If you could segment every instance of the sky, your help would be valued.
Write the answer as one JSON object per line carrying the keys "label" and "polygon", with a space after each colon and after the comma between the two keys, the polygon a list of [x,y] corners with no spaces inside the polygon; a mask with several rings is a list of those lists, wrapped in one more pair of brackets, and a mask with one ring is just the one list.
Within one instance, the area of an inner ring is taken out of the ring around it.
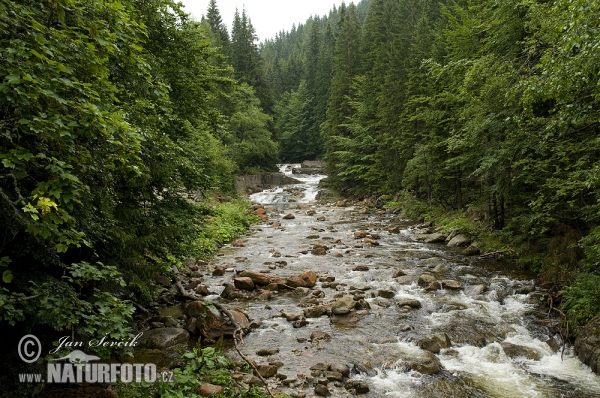
{"label": "sky", "polygon": [[[224,22],[228,27],[230,34],[232,21],[237,7],[240,12],[245,8],[260,41],[273,38],[278,32],[291,30],[293,24],[304,23],[311,15],[326,16],[334,5],[342,4],[342,0],[217,0],[217,6]],[[199,21],[208,8],[209,0],[178,0],[184,4],[186,12],[190,14]]]}

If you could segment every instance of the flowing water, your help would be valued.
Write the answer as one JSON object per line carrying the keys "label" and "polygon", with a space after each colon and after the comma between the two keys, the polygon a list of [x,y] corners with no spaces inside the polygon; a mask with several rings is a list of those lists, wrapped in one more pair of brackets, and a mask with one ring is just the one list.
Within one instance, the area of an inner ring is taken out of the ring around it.
{"label": "flowing water", "polygon": [[[215,262],[232,270],[254,270],[285,278],[311,270],[321,279],[314,288],[272,293],[255,300],[225,300],[215,295],[207,297],[243,311],[259,326],[246,336],[242,349],[259,363],[281,362],[280,374],[288,377],[285,385],[275,379],[269,379],[275,390],[310,397],[315,396],[310,367],[318,363],[345,364],[354,370],[349,377],[368,383],[368,397],[600,397],[600,377],[594,374],[574,356],[570,347],[560,348],[561,339],[556,333],[556,320],[547,317],[547,309],[541,305],[547,298],[542,290],[531,292],[532,276],[503,264],[463,256],[442,244],[427,244],[415,241],[415,230],[408,221],[391,214],[316,202],[317,184],[324,176],[294,174],[301,184],[276,188],[253,195],[251,200],[264,204],[270,219],[254,227],[241,248],[226,248]],[[300,314],[311,305],[330,304],[341,296],[351,296],[363,304],[361,308],[342,316],[308,318],[305,326],[297,328],[281,314]],[[415,370],[414,363],[431,363],[431,354],[419,348],[419,343],[445,332],[452,344],[435,355],[441,365],[441,371],[430,375]],[[457,281],[462,284],[462,290],[426,290],[415,281],[423,272],[439,279]],[[231,282],[232,272],[211,279],[211,290],[220,294],[223,283]],[[356,230],[379,236],[378,245],[371,245],[353,237]],[[352,397],[340,383],[329,383],[328,387],[334,397]],[[262,348],[278,348],[279,352],[269,357],[259,357],[253,354]],[[327,255],[312,255],[311,250],[316,242],[328,246]],[[397,305],[407,299],[418,300],[422,306],[417,309]],[[331,340],[310,340],[314,331],[326,332]],[[399,233],[387,232],[391,227],[399,227]],[[282,219],[288,213],[294,214],[295,219]],[[290,168],[283,165],[281,171],[290,174]],[[517,347],[516,353],[510,353],[509,347]],[[396,276],[400,269],[406,276]]]}

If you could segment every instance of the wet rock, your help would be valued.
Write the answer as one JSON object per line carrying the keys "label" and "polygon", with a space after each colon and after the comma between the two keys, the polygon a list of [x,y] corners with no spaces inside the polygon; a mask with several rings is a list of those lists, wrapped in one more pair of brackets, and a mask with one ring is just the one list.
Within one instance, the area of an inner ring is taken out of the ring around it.
{"label": "wet rock", "polygon": [[388,230],[390,233],[395,234],[399,234],[400,230],[400,228],[396,226],[397,227],[393,227]]}
{"label": "wet rock", "polygon": [[428,267],[433,268],[438,266],[439,265],[443,265],[443,259],[439,257],[431,257],[421,261],[418,265],[418,267]]}
{"label": "wet rock", "polygon": [[318,221],[326,221],[326,217],[324,216],[320,216],[315,219]]}
{"label": "wet rock", "polygon": [[411,326],[407,324],[403,324],[405,325],[400,325],[398,329],[401,332],[406,332],[412,330],[412,326]]}
{"label": "wet rock", "polygon": [[535,290],[536,289],[534,284],[532,282],[531,284],[524,286],[518,287],[520,288],[515,289],[514,294],[528,294],[534,292]]}
{"label": "wet rock", "polygon": [[543,356],[539,352],[532,348],[518,345],[507,342],[503,342],[499,344],[501,345],[505,353],[509,357],[514,358],[519,357],[523,357],[534,360],[539,360]]}
{"label": "wet rock", "polygon": [[311,254],[316,255],[325,255],[326,253],[326,248],[322,247],[316,247],[311,250]]}
{"label": "wet rock", "polygon": [[319,371],[324,372],[322,371],[327,371],[330,369],[330,365],[320,362],[314,365],[309,368],[312,371]]}
{"label": "wet rock", "polygon": [[331,310],[333,314],[338,315],[343,315],[348,313],[355,307],[355,302],[353,298],[349,296],[344,296],[335,301],[332,305]]}
{"label": "wet rock", "polygon": [[383,298],[390,299],[394,297],[396,293],[394,291],[386,290],[379,290],[378,292],[378,296]]}
{"label": "wet rock", "polygon": [[439,282],[442,286],[442,288],[450,290],[460,290],[463,288],[461,283],[457,281],[453,280],[443,280]]}
{"label": "wet rock", "polygon": [[393,277],[396,278],[407,275],[404,270],[398,270],[394,273]]}
{"label": "wet rock", "polygon": [[152,329],[143,333],[143,334],[138,341],[138,346],[142,348],[154,348],[161,349],[170,347],[179,344],[187,343],[189,339],[189,333],[184,329],[170,327],[172,328],[166,328]]}
{"label": "wet rock", "polygon": [[422,287],[426,287],[436,280],[436,279],[433,275],[427,274],[423,274],[418,278],[417,283],[418,285]]}
{"label": "wet rock", "polygon": [[437,334],[432,337],[438,344],[441,348],[447,348],[451,347],[451,341],[449,337],[446,333],[441,333]]}
{"label": "wet rock", "polygon": [[364,394],[369,393],[370,389],[368,385],[365,381],[359,380],[349,380],[344,384],[344,388],[347,390],[353,390],[358,394]]}
{"label": "wet rock", "polygon": [[253,282],[253,283],[257,285],[261,285],[265,286],[272,282],[271,281],[271,277],[265,274],[258,272],[246,270],[243,270],[239,275],[239,277],[245,277],[250,278]]}
{"label": "wet rock", "polygon": [[438,264],[431,272],[438,274],[444,274],[450,271],[449,267],[443,264]]}
{"label": "wet rock", "polygon": [[171,285],[171,280],[167,277],[163,275],[158,275],[155,279],[157,283],[165,287],[170,287]]}
{"label": "wet rock", "polygon": [[234,293],[238,292],[237,291],[233,284],[227,283],[225,286],[224,290],[222,291],[220,296],[223,298],[228,299],[234,298],[233,297]]}
{"label": "wet rock", "polygon": [[435,281],[431,283],[423,290],[428,291],[434,291],[442,289],[442,285],[439,281]]}
{"label": "wet rock", "polygon": [[327,333],[319,330],[316,330],[311,333],[310,340],[313,344],[319,341],[329,341],[331,340],[331,336]]}
{"label": "wet rock", "polygon": [[451,247],[463,247],[467,246],[471,243],[471,239],[467,236],[462,234],[458,234],[449,241],[447,245]]}
{"label": "wet rock", "polygon": [[422,353],[412,358],[408,361],[410,369],[414,370],[422,374],[429,375],[437,374],[441,371],[442,367],[440,362],[438,358],[432,353],[428,351],[422,351]]}
{"label": "wet rock", "polygon": [[264,378],[269,378],[274,376],[277,374],[278,366],[274,365],[258,364],[256,366],[258,373],[259,374]]}
{"label": "wet rock", "polygon": [[434,234],[425,235],[422,240],[426,243],[438,243],[445,242],[447,235],[442,234],[438,233],[432,233]]}
{"label": "wet rock", "polygon": [[258,377],[254,375],[253,375],[248,374],[243,376],[242,381],[246,384],[250,386],[263,386],[264,384],[262,380]]}
{"label": "wet rock", "polygon": [[312,216],[316,214],[316,211],[314,210],[310,210],[306,212],[307,215]]}
{"label": "wet rock", "polygon": [[434,339],[430,338],[424,338],[419,340],[417,344],[419,348],[428,351],[432,353],[437,354],[439,353],[441,348],[438,343]]}
{"label": "wet rock", "polygon": [[313,271],[304,271],[300,276],[306,283],[308,288],[309,287],[311,288],[314,287],[317,281],[317,276],[315,272]]}
{"label": "wet rock", "polygon": [[[225,317],[215,308],[210,308],[206,306],[200,301],[196,301],[188,304],[186,311],[188,317],[197,317],[197,326],[201,335],[209,339],[217,339],[224,335],[232,335],[236,328],[231,324],[229,319]],[[249,328],[250,324],[249,321],[245,315],[239,312],[231,311],[231,313],[235,319],[236,322],[244,329]]]}
{"label": "wet rock", "polygon": [[208,383],[203,383],[197,390],[199,395],[205,397],[209,397],[215,395],[220,395],[224,393],[224,389],[222,386],[210,384]]}
{"label": "wet rock", "polygon": [[299,287],[307,287],[307,284],[305,280],[299,276],[294,276],[287,278],[286,283],[286,284],[292,287],[298,288]]}
{"label": "wet rock", "polygon": [[341,200],[336,203],[336,207],[345,207],[347,206],[347,202],[345,200]]}
{"label": "wet rock", "polygon": [[315,387],[314,391],[316,395],[321,396],[331,396],[331,393],[327,387],[327,386],[320,384],[319,384]]}
{"label": "wet rock", "polygon": [[365,265],[359,265],[357,266],[356,266],[351,270],[356,271],[369,271],[369,267]]}
{"label": "wet rock", "polygon": [[465,288],[464,292],[466,296],[473,297],[478,296],[482,294],[486,291],[487,287],[483,284],[478,284],[480,285],[473,285],[466,288]]}
{"label": "wet rock", "polygon": [[347,365],[343,364],[331,364],[330,369],[332,372],[336,372],[341,374],[344,377],[348,377],[350,373],[350,369]]}
{"label": "wet rock", "polygon": [[260,356],[267,356],[274,355],[280,352],[280,349],[278,348],[264,348],[257,351],[256,350],[256,354]]}
{"label": "wet rock", "polygon": [[151,328],[161,328],[165,327],[165,324],[161,322],[151,322],[150,325]]}
{"label": "wet rock", "polygon": [[413,281],[414,277],[410,275],[404,275],[406,276],[402,276],[397,279],[397,283],[403,285],[411,284]]}
{"label": "wet rock", "polygon": [[354,239],[362,239],[366,237],[367,236],[367,232],[365,231],[359,231],[354,233]]}
{"label": "wet rock", "polygon": [[302,319],[292,322],[292,326],[295,328],[300,328],[305,326],[309,324],[309,322],[305,319]]}
{"label": "wet rock", "polygon": [[320,237],[321,236],[314,234],[310,234],[312,235],[309,235],[305,238],[308,239],[319,239]]}
{"label": "wet rock", "polygon": [[301,313],[297,313],[281,312],[282,316],[286,318],[287,321],[292,322],[297,321],[303,318],[303,314]]}
{"label": "wet rock", "polygon": [[288,220],[295,219],[295,216],[293,214],[289,213],[282,217],[282,219]]}
{"label": "wet rock", "polygon": [[239,278],[234,278],[234,285],[237,289],[249,291],[253,290],[255,286],[253,281],[251,278],[247,277],[237,277]]}
{"label": "wet rock", "polygon": [[415,299],[403,298],[398,300],[397,300],[396,304],[400,307],[408,306],[414,309],[420,309],[422,305],[420,301]]}
{"label": "wet rock", "polygon": [[323,371],[323,376],[329,381],[340,381],[340,383],[343,379],[343,375],[339,372],[335,371],[325,371],[324,373]]}
{"label": "wet rock", "polygon": [[197,330],[197,319],[194,317],[189,317],[186,322],[185,329],[191,334],[195,334]]}
{"label": "wet rock", "polygon": [[380,243],[376,240],[372,238],[367,238],[369,237],[365,238],[364,237],[363,241],[365,244],[369,244],[374,246],[378,246],[379,244]]}
{"label": "wet rock", "polygon": [[479,255],[480,254],[480,250],[477,246],[471,245],[467,247],[461,252],[462,255],[469,256]]}
{"label": "wet rock", "polygon": [[214,270],[213,271],[212,275],[215,276],[223,276],[225,273],[225,267],[221,266],[216,266]]}
{"label": "wet rock", "polygon": [[307,318],[318,318],[326,314],[328,309],[326,306],[312,306],[314,307],[309,307],[305,309],[304,310],[304,316]]}
{"label": "wet rock", "polygon": [[202,285],[198,285],[195,290],[196,294],[203,295],[201,296],[206,296],[210,294],[209,290],[208,290],[207,286]]}
{"label": "wet rock", "polygon": [[232,246],[237,247],[246,247],[246,245],[243,240],[239,239],[232,241]]}

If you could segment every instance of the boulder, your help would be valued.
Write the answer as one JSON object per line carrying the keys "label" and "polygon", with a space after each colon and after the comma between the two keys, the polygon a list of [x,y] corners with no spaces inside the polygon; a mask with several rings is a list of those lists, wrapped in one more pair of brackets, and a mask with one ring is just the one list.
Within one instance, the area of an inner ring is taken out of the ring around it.
{"label": "boulder", "polygon": [[307,287],[314,287],[317,281],[317,276],[315,272],[313,271],[304,271],[300,276],[306,283]]}
{"label": "boulder", "polygon": [[322,247],[316,247],[312,249],[311,252],[312,255],[325,255],[326,253],[326,248]]}
{"label": "boulder", "polygon": [[352,390],[356,391],[357,394],[364,394],[369,393],[370,389],[368,385],[365,381],[361,380],[349,380],[344,384],[344,388],[347,390]]}
{"label": "boulder", "polygon": [[141,348],[152,348],[161,349],[166,348],[180,344],[185,344],[189,339],[189,333],[187,330],[179,328],[170,327],[168,328],[162,328],[152,329],[145,332],[143,334],[138,341],[138,346]]}
{"label": "boulder", "polygon": [[534,360],[539,360],[543,356],[539,352],[532,348],[518,345],[507,342],[503,342],[499,344],[501,345],[505,353],[509,357],[514,358],[519,357],[523,357]]}
{"label": "boulder", "polygon": [[327,341],[331,340],[331,336],[325,332],[318,330],[316,330],[311,333],[310,339],[312,343],[315,343],[322,340]]}
{"label": "boulder", "polygon": [[263,378],[267,378],[275,376],[277,374],[278,366],[274,365],[258,364],[256,367],[258,372]]}
{"label": "boulder", "polygon": [[255,286],[253,281],[251,278],[247,277],[237,277],[239,278],[234,278],[234,285],[237,289],[249,291],[253,290]]}
{"label": "boulder", "polygon": [[251,279],[256,285],[265,285],[263,286],[269,285],[270,282],[271,284],[271,277],[265,274],[258,272],[254,271],[244,270],[239,275],[239,277],[247,277]]}
{"label": "boulder", "polygon": [[459,282],[455,280],[443,280],[439,282],[442,286],[442,288],[450,290],[461,290],[462,288],[462,284]]}
{"label": "boulder", "polygon": [[331,309],[333,314],[338,315],[343,315],[348,313],[355,307],[355,302],[353,298],[349,296],[344,296],[335,301],[332,305]]}
{"label": "boulder", "polygon": [[593,372],[600,374],[600,316],[597,316],[590,321],[587,325],[578,332],[578,336],[575,341],[575,350],[579,358],[582,362],[590,367]]}
{"label": "boulder", "polygon": [[474,285],[467,287],[464,291],[465,295],[466,295],[470,297],[474,297],[482,294],[486,291],[487,287],[483,284],[478,284],[480,285]]}
{"label": "boulder", "polygon": [[438,358],[432,353],[428,351],[422,351],[422,353],[412,358],[408,362],[411,369],[416,371],[422,374],[429,375],[437,374],[441,371],[442,367],[440,362]]}
{"label": "boulder", "polygon": [[305,280],[299,276],[292,276],[288,278],[287,277],[286,284],[288,285],[295,288],[302,287],[307,287],[307,284]]}
{"label": "boulder", "polygon": [[402,298],[396,301],[396,303],[399,307],[408,306],[412,308],[417,309],[421,308],[422,304],[419,300],[406,298]]}
{"label": "boulder", "polygon": [[366,237],[367,236],[367,232],[365,231],[358,231],[354,233],[354,239],[362,239]]}
{"label": "boulder", "polygon": [[364,238],[363,241],[365,244],[369,244],[374,246],[378,246],[380,244],[375,239],[367,237],[368,238]]}
{"label": "boulder", "polygon": [[426,287],[429,286],[432,282],[436,281],[436,280],[435,276],[428,274],[423,274],[418,278],[417,283],[418,285],[422,287]]}
{"label": "boulder", "polygon": [[185,361],[182,355],[188,351],[187,342],[183,344],[178,344],[164,349],[135,347],[133,351],[133,357],[125,357],[124,361],[134,363],[152,363],[156,365],[158,369],[166,368],[171,369],[185,366]]}
{"label": "boulder", "polygon": [[329,367],[331,371],[340,373],[343,377],[348,377],[350,373],[350,369],[347,365],[343,364],[333,364]]}
{"label": "boulder", "polygon": [[[217,339],[224,335],[231,336],[237,327],[233,326],[228,318],[223,316],[216,308],[210,308],[199,301],[195,301],[188,304],[186,311],[188,317],[196,317],[197,319],[196,324],[201,335],[210,339]],[[244,314],[232,310],[231,312],[235,320],[241,327],[245,329],[250,327],[250,322]]]}
{"label": "boulder", "polygon": [[289,213],[282,217],[282,219],[288,220],[295,219],[295,216],[293,214]]}
{"label": "boulder", "polygon": [[394,291],[386,290],[379,290],[378,292],[378,296],[383,298],[390,299],[394,297],[396,293]]}
{"label": "boulder", "polygon": [[480,250],[477,246],[471,245],[470,245],[460,253],[466,256],[471,256],[478,255],[480,254]]}
{"label": "boulder", "polygon": [[445,242],[447,235],[439,233],[432,233],[434,234],[425,235],[422,240],[426,243],[438,243]]}
{"label": "boulder", "polygon": [[331,393],[327,387],[327,386],[320,384],[319,384],[314,388],[315,395],[320,396],[325,396],[323,397],[331,396]]}
{"label": "boulder", "polygon": [[326,306],[312,306],[314,307],[309,307],[304,309],[304,316],[307,318],[318,318],[326,314],[328,309]]}
{"label": "boulder", "polygon": [[449,241],[447,245],[451,247],[463,247],[467,246],[471,243],[471,239],[467,236],[462,234],[458,234]]}

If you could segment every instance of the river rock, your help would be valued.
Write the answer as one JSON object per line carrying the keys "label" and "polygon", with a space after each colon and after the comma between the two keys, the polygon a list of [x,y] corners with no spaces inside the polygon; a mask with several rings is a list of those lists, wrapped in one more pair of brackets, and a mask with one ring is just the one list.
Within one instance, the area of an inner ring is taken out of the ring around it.
{"label": "river rock", "polygon": [[431,272],[438,274],[444,274],[450,271],[449,267],[443,264],[438,264]]}
{"label": "river rock", "polygon": [[473,285],[466,288],[465,288],[464,292],[466,296],[473,297],[478,296],[482,294],[486,291],[487,287],[483,284],[478,284],[480,285]]}
{"label": "river rock", "polygon": [[277,374],[278,366],[274,365],[258,364],[257,366],[256,364],[256,369],[260,375],[264,378],[269,378],[274,376]]}
{"label": "river rock", "polygon": [[588,324],[579,331],[575,343],[575,351],[582,362],[590,367],[593,372],[600,374],[600,315],[591,320]]}
{"label": "river rock", "polygon": [[406,298],[402,298],[397,300],[396,304],[400,307],[408,306],[412,308],[417,309],[421,308],[422,304],[419,300]]}
{"label": "river rock", "polygon": [[314,287],[317,281],[317,276],[315,272],[313,271],[305,271],[299,276],[306,282],[307,286],[307,287],[311,288]]}
{"label": "river rock", "polygon": [[295,313],[281,312],[282,316],[286,318],[287,321],[292,322],[297,321],[303,318],[303,314],[301,313]]}
{"label": "river rock", "polygon": [[246,277],[251,279],[254,284],[259,285],[264,285],[264,286],[268,285],[271,281],[271,277],[265,274],[258,272],[254,271],[244,270],[239,275],[239,277]]}
{"label": "river rock", "polygon": [[318,330],[316,330],[311,333],[310,339],[312,343],[315,343],[322,340],[327,341],[331,340],[331,336],[325,332]]}
{"label": "river rock", "polygon": [[318,318],[328,313],[327,312],[328,308],[325,306],[312,306],[314,307],[309,307],[304,309],[304,316],[307,318]]}
{"label": "river rock", "polygon": [[167,277],[163,275],[158,275],[157,277],[156,275],[155,281],[159,284],[165,287],[170,287],[171,285],[171,280]]}
{"label": "river rock", "polygon": [[462,247],[467,246],[471,243],[471,239],[467,236],[462,234],[458,234],[449,241],[447,245],[451,247]]}
{"label": "river rock", "polygon": [[247,277],[237,277],[239,278],[234,278],[234,286],[239,289],[249,291],[253,290],[255,286],[253,281],[251,278]]}
{"label": "river rock", "polygon": [[432,233],[434,234],[424,235],[423,240],[426,243],[439,243],[444,242],[447,236],[447,235],[442,234],[438,233]]}
{"label": "river rock", "polygon": [[145,332],[143,334],[138,341],[138,346],[142,348],[154,348],[161,349],[170,347],[179,344],[185,344],[189,339],[189,332],[184,329],[171,327],[169,328],[164,328],[152,329]]}
{"label": "river rock", "polygon": [[225,267],[221,266],[216,266],[214,270],[213,271],[212,275],[215,276],[223,276],[225,273]]}
{"label": "river rock", "polygon": [[499,344],[501,345],[505,353],[509,357],[514,358],[519,357],[523,357],[534,360],[539,360],[543,356],[539,352],[532,348],[518,345],[507,342],[503,342]]}
{"label": "river rock", "polygon": [[414,370],[422,374],[429,375],[437,374],[441,371],[442,367],[440,362],[438,358],[432,353],[428,351],[422,351],[419,355],[413,356],[415,357],[409,359],[408,362],[410,369]]}
{"label": "river rock", "polygon": [[224,393],[224,387],[207,383],[203,383],[197,390],[199,395],[205,397],[209,397],[215,395],[220,395]]}
{"label": "river rock", "polygon": [[348,313],[355,307],[355,302],[353,298],[349,296],[344,296],[335,301],[332,305],[331,309],[333,314],[338,315],[343,315]]}
{"label": "river rock", "polygon": [[378,292],[378,296],[383,298],[390,299],[394,297],[396,293],[394,291],[386,290],[379,290]]}
{"label": "river rock", "polygon": [[471,245],[467,247],[460,253],[466,256],[471,256],[478,255],[480,254],[480,250],[477,246]]}
{"label": "river rock", "polygon": [[325,255],[327,249],[324,247],[316,247],[312,249],[311,252],[312,255]]}
{"label": "river rock", "polygon": [[331,393],[327,387],[328,386],[326,386],[322,384],[318,384],[315,388],[314,391],[317,396],[331,396]]}
{"label": "river rock", "polygon": [[402,276],[397,279],[397,283],[403,285],[411,284],[413,281],[414,277],[410,275],[404,275],[406,276]]}
{"label": "river rock", "polygon": [[363,241],[364,243],[369,244],[374,246],[378,246],[379,244],[380,243],[376,240],[372,238],[366,237],[368,238],[364,238]]}
{"label": "river rock", "polygon": [[350,373],[350,369],[347,365],[343,364],[331,364],[330,369],[332,372],[336,372],[340,373],[343,377],[348,377]]}
{"label": "river rock", "polygon": [[280,352],[280,349],[278,348],[264,348],[257,351],[256,350],[256,354],[260,356],[267,356],[274,355]]}
{"label": "river rock", "polygon": [[302,287],[307,287],[307,284],[305,280],[299,276],[292,276],[288,278],[287,277],[286,284],[288,285],[295,288]]}
{"label": "river rock", "polygon": [[288,220],[295,219],[295,216],[291,213],[289,213],[282,217],[282,219]]}
{"label": "river rock", "polygon": [[455,280],[443,280],[439,282],[442,284],[442,288],[452,290],[461,290],[462,288],[462,284],[459,282]]}
{"label": "river rock", "polygon": [[368,385],[365,381],[359,380],[348,380],[344,385],[345,389],[348,390],[353,390],[358,394],[364,394],[369,393],[370,389]]}
{"label": "river rock", "polygon": [[400,269],[394,272],[393,278],[396,278],[401,277],[407,275],[405,271]]}
{"label": "river rock", "polygon": [[343,380],[343,376],[341,373],[334,371],[325,371],[324,373],[323,371],[323,376],[329,381],[337,381],[341,382]]}
{"label": "river rock", "polygon": [[351,270],[356,271],[369,271],[369,267],[365,265],[359,265],[357,266],[356,266]]}
{"label": "river rock", "polygon": [[[227,335],[231,336],[236,328],[215,308],[210,308],[206,306],[200,301],[196,301],[188,304],[186,311],[188,317],[197,317],[197,326],[201,335],[209,339],[217,339],[223,335]],[[231,313],[238,324],[244,329],[249,328],[250,322],[244,314],[232,310]]]}
{"label": "river rock", "polygon": [[426,287],[436,280],[435,276],[428,274],[423,274],[418,278],[417,283],[418,285],[422,287]]}
{"label": "river rock", "polygon": [[354,233],[354,239],[362,239],[366,237],[367,236],[367,232],[365,231],[358,231]]}

